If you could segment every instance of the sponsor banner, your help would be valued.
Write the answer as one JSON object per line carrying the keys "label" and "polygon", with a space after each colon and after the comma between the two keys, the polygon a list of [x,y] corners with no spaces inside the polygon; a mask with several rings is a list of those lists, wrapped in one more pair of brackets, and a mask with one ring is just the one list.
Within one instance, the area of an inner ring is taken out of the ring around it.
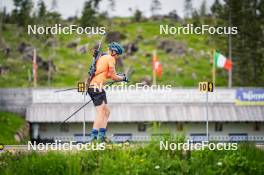
{"label": "sponsor banner", "polygon": [[190,134],[190,138],[194,143],[198,143],[203,141],[207,141],[207,135],[205,134],[200,133],[202,134],[195,134],[197,133],[193,134]]}
{"label": "sponsor banner", "polygon": [[236,104],[239,105],[264,105],[264,89],[258,88],[260,89],[252,89],[239,88],[236,92]]}

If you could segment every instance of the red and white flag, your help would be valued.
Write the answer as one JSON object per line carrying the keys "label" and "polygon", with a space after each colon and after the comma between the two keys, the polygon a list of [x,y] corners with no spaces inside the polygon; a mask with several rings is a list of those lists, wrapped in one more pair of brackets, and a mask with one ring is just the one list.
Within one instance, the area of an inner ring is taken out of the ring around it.
{"label": "red and white flag", "polygon": [[155,72],[158,76],[160,79],[162,75],[162,65],[158,59],[156,54],[153,55],[152,63],[153,71],[155,71]]}

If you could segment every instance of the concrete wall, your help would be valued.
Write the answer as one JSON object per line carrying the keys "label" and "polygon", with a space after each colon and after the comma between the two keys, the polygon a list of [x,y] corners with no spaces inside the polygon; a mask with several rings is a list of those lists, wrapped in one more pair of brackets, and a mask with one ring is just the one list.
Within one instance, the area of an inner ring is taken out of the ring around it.
{"label": "concrete wall", "polygon": [[32,103],[32,93],[31,89],[15,88],[8,88],[4,89],[0,89],[0,110],[3,111],[8,111],[17,113],[21,115],[25,116],[26,112],[26,108]]}

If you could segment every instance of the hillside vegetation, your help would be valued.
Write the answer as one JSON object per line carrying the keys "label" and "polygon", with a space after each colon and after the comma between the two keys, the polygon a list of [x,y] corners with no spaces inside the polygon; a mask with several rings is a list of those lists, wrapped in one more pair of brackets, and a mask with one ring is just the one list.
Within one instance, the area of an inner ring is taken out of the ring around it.
{"label": "hillside vegetation", "polygon": [[22,117],[16,114],[8,112],[0,112],[0,129],[1,127],[0,136],[0,143],[3,144],[15,144],[20,143],[14,139],[16,138],[14,137],[18,130],[25,125],[26,122],[25,121]]}
{"label": "hillside vegetation", "polygon": [[[157,80],[157,84],[169,84],[175,87],[188,86],[197,86],[199,81],[206,81],[212,80],[210,58],[212,51],[215,47],[210,36],[204,35],[159,35],[159,24],[181,25],[179,23],[165,20],[152,21],[148,20],[138,23],[131,22],[131,19],[121,18],[114,18],[107,29],[107,33],[116,32],[121,35],[120,42],[124,45],[133,44],[137,47],[137,51],[130,53],[127,52],[122,58],[122,62],[118,62],[118,70],[125,73],[128,69],[133,70],[130,83],[138,83],[144,81],[151,82],[152,74],[152,52],[157,49],[157,55],[163,66],[163,76]],[[6,70],[1,72],[0,87],[32,87],[32,62],[30,57],[26,57],[24,53],[19,52],[22,43],[37,49],[37,54],[45,63],[43,66],[39,65],[38,72],[38,86],[43,87],[50,86],[54,87],[75,86],[78,81],[84,81],[87,77],[87,71],[92,59],[92,49],[99,41],[101,36],[95,35],[91,36],[74,34],[70,35],[43,36],[39,35],[28,35],[25,28],[19,28],[11,24],[6,24],[2,32],[1,45],[2,48],[7,47],[11,49],[8,55],[0,51],[0,66]],[[224,70],[218,70],[217,77],[217,86],[227,86],[227,72]],[[87,47],[86,53],[81,53],[77,50],[81,47]],[[104,52],[107,47],[107,42],[105,38],[103,45]],[[48,72],[47,68],[49,62],[53,67]],[[70,43],[76,43],[78,46],[69,47]],[[50,82],[48,79],[50,73]]]}

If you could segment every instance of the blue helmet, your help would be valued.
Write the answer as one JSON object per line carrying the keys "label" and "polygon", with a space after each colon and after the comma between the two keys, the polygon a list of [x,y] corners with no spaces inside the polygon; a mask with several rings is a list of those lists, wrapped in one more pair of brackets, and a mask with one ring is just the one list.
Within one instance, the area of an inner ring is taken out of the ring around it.
{"label": "blue helmet", "polygon": [[109,49],[116,52],[118,55],[121,55],[124,51],[123,47],[118,43],[117,42],[113,42],[109,44]]}

